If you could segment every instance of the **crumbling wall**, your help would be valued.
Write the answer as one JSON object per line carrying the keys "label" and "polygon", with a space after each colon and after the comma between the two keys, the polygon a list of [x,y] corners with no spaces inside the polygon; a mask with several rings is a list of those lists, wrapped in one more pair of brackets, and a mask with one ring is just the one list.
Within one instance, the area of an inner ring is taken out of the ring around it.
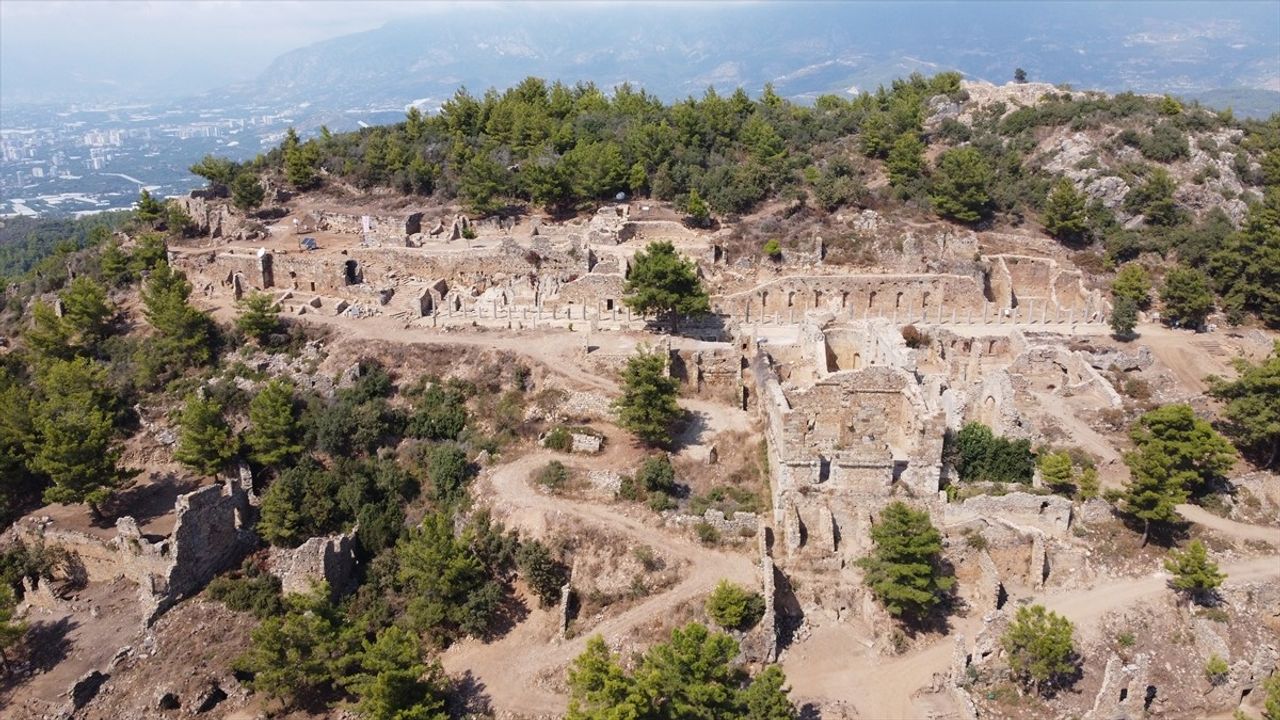
{"label": "crumbling wall", "polygon": [[148,623],[179,599],[199,589],[220,571],[235,564],[257,541],[251,529],[252,509],[248,494],[236,479],[226,479],[223,484],[207,486],[179,496],[176,502],[174,530],[168,537],[154,541],[143,535],[132,516],[117,520],[117,534],[108,540],[84,533],[53,527],[50,520],[35,518],[19,523],[19,533],[27,539],[62,548],[73,554],[85,580],[106,582],[121,576],[137,584]]}
{"label": "crumbling wall", "polygon": [[269,554],[268,570],[280,580],[283,593],[307,593],[319,582],[327,583],[334,598],[339,597],[349,591],[355,578],[354,532],[350,533],[311,538],[298,547],[293,549],[272,547]]}
{"label": "crumbling wall", "polygon": [[944,522],[948,524],[960,524],[975,518],[998,518],[1025,528],[1034,528],[1052,537],[1063,538],[1067,536],[1072,519],[1073,508],[1070,500],[1054,495],[1039,495],[1023,492],[1014,492],[999,496],[982,495],[968,498],[959,503],[950,503],[944,506]]}
{"label": "crumbling wall", "polygon": [[722,347],[691,349],[672,349],[669,367],[672,376],[682,381],[696,394],[722,400],[735,405],[740,403],[742,392],[742,376],[743,358],[736,346],[727,344]]}

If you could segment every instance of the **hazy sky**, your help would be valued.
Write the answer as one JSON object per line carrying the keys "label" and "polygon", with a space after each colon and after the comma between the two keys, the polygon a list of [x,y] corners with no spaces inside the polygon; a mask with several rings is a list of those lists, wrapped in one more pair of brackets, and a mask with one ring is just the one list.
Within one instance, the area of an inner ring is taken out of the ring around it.
{"label": "hazy sky", "polygon": [[11,95],[16,87],[34,85],[71,74],[83,78],[86,89],[121,82],[152,86],[160,95],[180,90],[199,92],[227,82],[254,78],[278,54],[330,37],[376,28],[397,17],[457,10],[460,4],[377,0],[365,2],[304,2],[273,0],[180,0],[136,2],[44,0],[0,0],[0,93]]}
{"label": "hazy sky", "polygon": [[[273,59],[286,52],[332,37],[371,30],[399,18],[449,13],[471,14],[478,6],[512,6],[516,14],[540,14],[538,6],[554,3],[495,3],[390,1],[186,0],[150,1],[0,0],[0,101],[16,102],[183,97],[257,77]],[[1263,0],[1252,2],[1140,2],[1082,5],[1005,2],[986,3],[970,12],[964,4],[946,3],[932,10],[927,4],[890,6],[899,24],[876,28],[889,37],[906,37],[947,13],[1009,15],[1022,21],[1073,13],[1085,19],[1105,15],[1113,25],[1120,18],[1133,17],[1132,24],[1120,23],[1127,33],[1145,29],[1155,45],[1170,45],[1160,23],[1171,23],[1180,34],[1212,36],[1216,33],[1256,35],[1269,44],[1280,29],[1280,1]],[[996,40],[973,37],[971,52],[983,52],[982,43]],[[561,4],[561,11],[585,5],[610,4],[594,2]],[[423,47],[433,42],[429,31],[420,36]],[[594,33],[583,33],[582,43],[589,45]],[[788,13],[786,2],[769,9]],[[872,12],[876,3],[858,6]],[[1173,60],[1196,62],[1190,56]],[[687,9],[686,3],[666,3]]]}

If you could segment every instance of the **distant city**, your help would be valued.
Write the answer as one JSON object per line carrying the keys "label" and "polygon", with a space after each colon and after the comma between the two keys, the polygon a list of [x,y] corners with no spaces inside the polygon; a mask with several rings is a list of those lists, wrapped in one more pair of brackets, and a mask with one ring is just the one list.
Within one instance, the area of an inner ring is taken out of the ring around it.
{"label": "distant city", "polygon": [[[5,108],[4,126],[0,128],[0,216],[68,217],[131,207],[142,188],[164,197],[184,194],[204,182],[187,168],[208,153],[246,161],[280,143],[288,127],[296,125],[304,135],[313,133],[325,119],[296,106],[286,109],[245,106],[194,110],[173,105],[129,105],[112,107]],[[402,111],[361,110],[330,117],[332,130],[349,130],[363,125],[393,122],[403,117]]]}

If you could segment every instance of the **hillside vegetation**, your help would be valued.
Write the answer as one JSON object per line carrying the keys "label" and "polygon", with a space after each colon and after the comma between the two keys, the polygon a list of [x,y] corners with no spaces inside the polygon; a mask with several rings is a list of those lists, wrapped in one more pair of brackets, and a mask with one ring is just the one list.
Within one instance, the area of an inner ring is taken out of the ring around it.
{"label": "hillside vegetation", "polygon": [[562,215],[626,193],[675,203],[693,225],[705,226],[782,206],[784,220],[803,210],[806,218],[868,208],[905,217],[929,215],[980,228],[1015,228],[1032,222],[1073,250],[1087,249],[1101,257],[1083,264],[1104,271],[1138,259],[1153,270],[1180,265],[1207,272],[1219,306],[1236,322],[1253,313],[1273,326],[1280,322],[1280,260],[1275,189],[1280,181],[1280,116],[1251,122],[1165,97],[1082,92],[1034,84],[989,85],[962,83],[958,73],[943,73],[927,79],[919,74],[851,99],[823,95],[810,107],[789,102],[767,89],[755,100],[740,89],[727,97],[709,89],[703,96],[668,105],[625,84],[610,95],[591,84],[566,85],[529,78],[502,93],[492,89],[479,98],[461,90],[433,116],[411,109],[403,123],[302,140],[291,132],[282,145],[243,168],[213,157],[192,168],[215,183],[252,190],[245,173],[268,175],[306,192],[328,184],[366,191],[385,189],[447,202],[456,200],[475,215],[519,213],[537,206]]}

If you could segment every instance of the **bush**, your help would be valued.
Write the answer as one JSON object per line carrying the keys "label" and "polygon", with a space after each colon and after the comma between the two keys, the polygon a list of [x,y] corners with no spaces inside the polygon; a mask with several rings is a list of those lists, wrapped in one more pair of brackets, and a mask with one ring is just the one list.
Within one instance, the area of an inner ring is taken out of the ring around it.
{"label": "bush", "polygon": [[1154,128],[1151,134],[1141,139],[1138,146],[1140,151],[1145,158],[1158,162],[1166,163],[1189,157],[1190,150],[1186,134],[1169,123],[1162,123]]}
{"label": "bush", "polygon": [[259,620],[279,615],[284,611],[281,592],[281,584],[278,578],[262,571],[251,559],[245,562],[241,570],[218,577],[209,583],[208,590],[210,598],[224,604],[228,609],[239,612],[249,612]]}
{"label": "bush", "polygon": [[1166,276],[1161,291],[1161,299],[1164,304],[1164,319],[1175,326],[1197,328],[1203,324],[1214,307],[1214,297],[1210,290],[1208,280],[1201,271],[1191,268],[1179,267],[1170,271]]}
{"label": "bush", "polygon": [[547,433],[543,440],[544,447],[553,450],[561,452],[569,452],[572,447],[572,435],[568,429],[562,426],[558,426]]}
{"label": "bush", "polygon": [[1025,439],[1013,440],[995,436],[991,429],[982,423],[972,422],[966,424],[951,443],[948,453],[962,480],[971,481],[1030,483],[1034,475],[1035,457],[1030,448],[1030,442]]}
{"label": "bush", "polygon": [[420,395],[408,423],[407,431],[412,437],[436,440],[452,440],[457,438],[464,428],[468,418],[464,396],[455,389],[434,384]]}
{"label": "bush", "polygon": [[704,521],[698,523],[694,526],[695,532],[699,540],[705,545],[714,545],[719,543],[721,537],[719,531],[712,525]]}
{"label": "bush", "polygon": [[665,455],[656,455],[645,460],[635,476],[635,480],[639,488],[651,493],[656,492],[668,495],[674,494],[676,490],[675,472],[669,458]]}
{"label": "bush", "polygon": [[1024,686],[1046,692],[1070,682],[1076,673],[1078,660],[1073,642],[1074,625],[1065,618],[1038,605],[1021,607],[1000,641],[1009,657],[1010,669]]}
{"label": "bush", "polygon": [[559,601],[562,587],[568,582],[568,568],[552,555],[551,551],[542,543],[537,541],[529,541],[521,544],[516,557],[517,565],[522,576],[537,596],[542,607],[550,607]]}
{"label": "bush", "polygon": [[1226,661],[1216,654],[1213,654],[1206,663],[1204,669],[1206,678],[1212,685],[1216,686],[1221,684],[1227,680],[1230,672],[1230,667]]}
{"label": "bush", "polygon": [[765,600],[761,594],[754,592],[723,579],[708,598],[706,608],[707,613],[717,624],[726,629],[746,630],[754,626],[763,616],[765,609]]}
{"label": "bush", "polygon": [[767,241],[763,246],[762,251],[765,256],[776,262],[782,259],[782,249],[779,241],[775,238]]}
{"label": "bush", "polygon": [[467,484],[472,474],[472,469],[462,449],[455,445],[450,444],[433,447],[428,451],[426,459],[426,471],[431,484],[432,497],[435,501],[446,504],[453,504],[459,501],[465,496]]}
{"label": "bush", "polygon": [[568,471],[565,465],[559,461],[551,461],[540,470],[535,477],[535,481],[539,484],[553,491],[557,491],[563,488],[567,482],[569,477]]}

